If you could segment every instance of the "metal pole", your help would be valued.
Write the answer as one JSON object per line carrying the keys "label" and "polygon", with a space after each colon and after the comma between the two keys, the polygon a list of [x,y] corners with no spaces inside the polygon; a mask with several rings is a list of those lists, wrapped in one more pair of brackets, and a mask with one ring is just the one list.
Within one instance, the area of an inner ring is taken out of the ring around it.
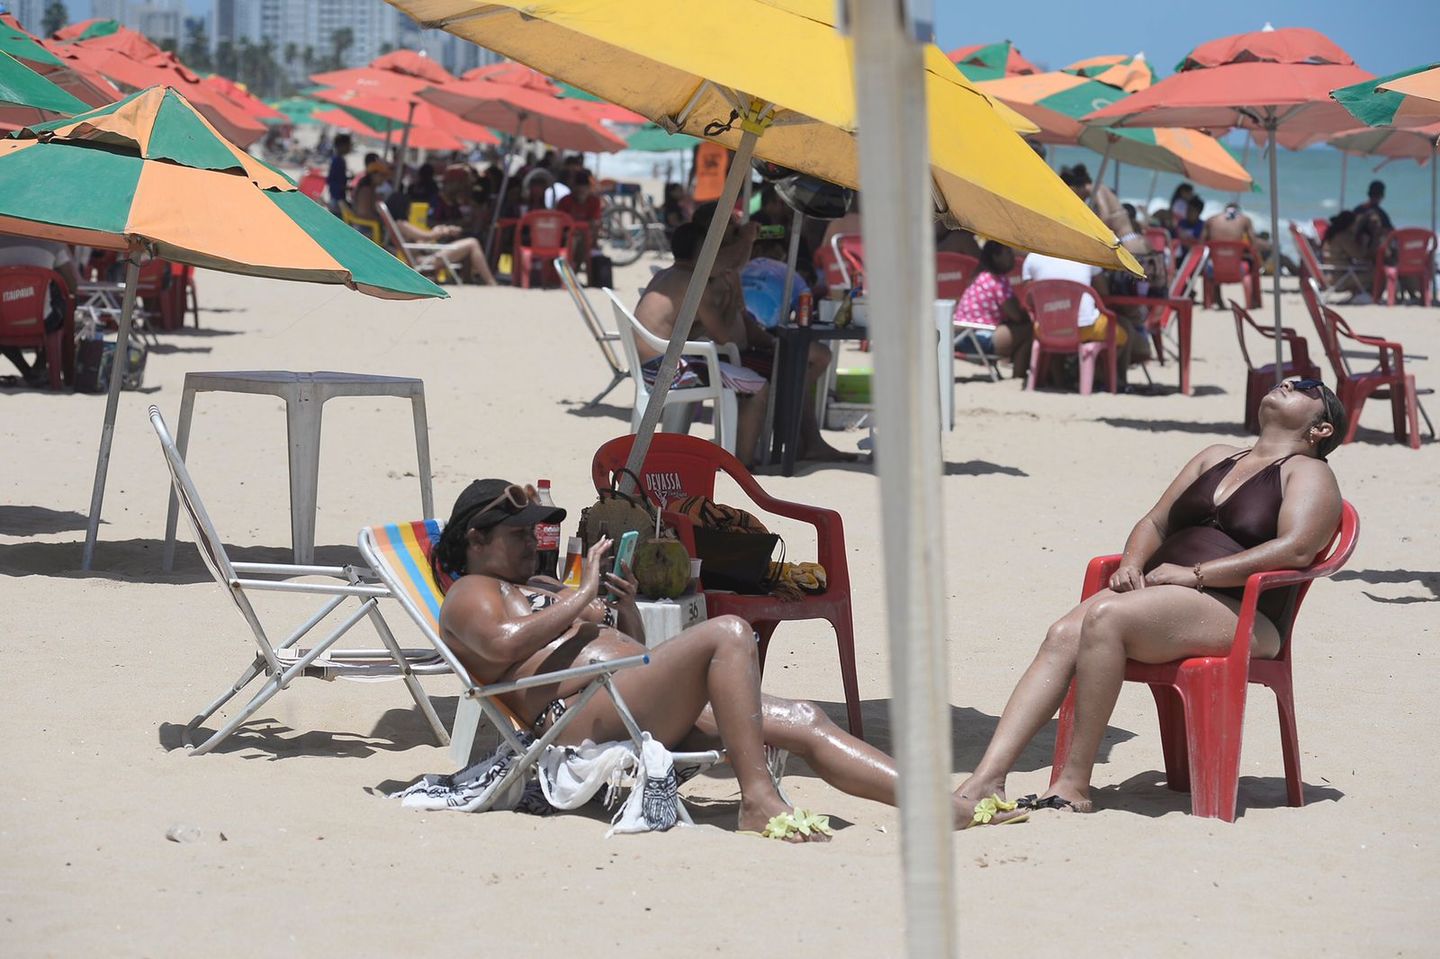
{"label": "metal pole", "polygon": [[132,253],[126,267],[126,284],[114,358],[109,371],[109,386],[88,518],[87,534],[82,556],[81,570],[87,571],[91,569],[100,520],[122,378],[127,365],[128,347],[138,283],[139,253]]}
{"label": "metal pole", "polygon": [[1145,212],[1148,219],[1155,194],[1158,182],[1158,178],[1159,170],[1157,169],[1152,172],[1152,177],[1145,205]]}
{"label": "metal pole", "polygon": [[[800,235],[805,215],[798,209],[793,212],[790,232],[786,274],[779,321],[782,325],[788,321],[797,261]],[[767,399],[766,415],[760,442],[760,462],[768,465],[771,461],[771,454],[773,431],[773,420],[778,390],[778,364],[773,364],[770,379],[770,389]]]}
{"label": "metal pole", "polygon": [[[1113,144],[1116,139],[1114,135],[1107,135],[1106,147],[1102,157],[1102,161],[1093,181],[1097,186],[1104,186],[1103,176],[1108,165]],[[1090,206],[1094,209],[1097,205],[1092,195],[1089,201]]]}
{"label": "metal pole", "polygon": [[1280,282],[1279,255],[1278,241],[1279,237],[1278,162],[1277,122],[1273,109],[1267,110],[1265,125],[1268,132],[1270,206],[1271,212],[1271,243],[1274,266],[1272,277],[1272,290],[1275,336],[1275,373],[1277,386],[1284,381],[1284,345]]}
{"label": "metal pole", "polygon": [[1345,209],[1345,201],[1348,159],[1348,151],[1341,150],[1342,158],[1340,181],[1340,185],[1338,201],[1338,207],[1341,211]]}
{"label": "metal pole", "polygon": [[891,671],[891,713],[897,764],[908,957],[955,957],[958,953],[957,904],[953,860],[953,820],[947,646],[953,631],[946,615],[946,584],[935,320],[935,263],[924,56],[929,27],[916,0],[850,0],[848,7],[853,38],[860,167],[871,340],[875,343],[875,418],[879,447],[877,465]]}
{"label": "metal pole", "polygon": [[[736,151],[713,217],[707,231],[650,395],[626,467],[629,473],[638,476],[643,466],[653,433],[657,427],[663,410],[664,399],[675,377],[681,351],[690,333],[730,216],[740,192],[742,179],[747,177],[758,134],[746,128]],[[622,476],[622,489],[631,493],[634,485],[630,475]]]}
{"label": "metal pole", "polygon": [[[1253,140],[1253,136],[1250,130],[1246,129],[1246,137],[1242,153],[1241,166],[1248,171],[1248,159],[1251,146]],[[1238,201],[1241,191],[1237,191],[1232,194],[1232,201]]]}
{"label": "metal pole", "polygon": [[392,185],[395,190],[399,190],[408,148],[408,139],[416,105],[415,101],[410,101],[406,123],[403,131],[398,153],[394,167]]}
{"label": "metal pole", "polygon": [[509,168],[512,148],[518,141],[525,116],[522,112],[517,121],[516,132],[500,155],[499,160],[502,167],[502,181],[498,194],[493,205],[491,222],[486,232],[485,251],[487,262],[494,252],[492,246],[502,206],[507,193],[510,176]]}

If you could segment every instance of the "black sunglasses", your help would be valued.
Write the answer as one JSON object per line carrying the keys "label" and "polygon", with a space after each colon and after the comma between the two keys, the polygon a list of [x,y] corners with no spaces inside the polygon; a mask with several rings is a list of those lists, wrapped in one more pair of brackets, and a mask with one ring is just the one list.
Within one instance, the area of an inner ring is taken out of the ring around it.
{"label": "black sunglasses", "polygon": [[1324,384],[1321,380],[1310,378],[1301,378],[1291,381],[1292,386],[1295,390],[1315,399],[1324,399],[1323,390]]}

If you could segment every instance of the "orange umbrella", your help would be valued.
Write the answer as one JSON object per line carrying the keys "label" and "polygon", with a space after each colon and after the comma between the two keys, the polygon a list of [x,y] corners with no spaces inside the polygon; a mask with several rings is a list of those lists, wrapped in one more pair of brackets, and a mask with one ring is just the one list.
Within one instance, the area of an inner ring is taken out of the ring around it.
{"label": "orange umbrella", "polygon": [[311,82],[320,86],[397,98],[407,98],[430,85],[430,81],[391,70],[365,66],[310,75]]}
{"label": "orange umbrella", "polygon": [[225,77],[217,74],[203,78],[201,82],[209,86],[222,96],[233,103],[252,118],[259,121],[271,120],[278,121],[288,121],[288,117],[248,92],[244,87]]}
{"label": "orange umbrella", "polygon": [[80,44],[90,48],[99,48],[121,53],[134,59],[143,59],[164,52],[161,48],[137,31],[120,27],[113,32],[101,35],[87,36],[80,35],[72,38],[67,38],[63,30],[55,35],[57,40]]}
{"label": "orange umbrella", "polygon": [[399,49],[383,55],[371,61],[370,67],[399,73],[425,80],[432,83],[446,83],[456,78],[424,53],[406,49]]}
{"label": "orange umbrella", "polygon": [[336,104],[346,111],[361,111],[409,128],[408,147],[420,149],[460,150],[465,148],[465,142],[478,145],[492,145],[500,142],[486,127],[468,121],[426,101],[413,98],[393,98],[347,90],[325,89],[311,92],[313,98]]}
{"label": "orange umbrella", "polygon": [[310,116],[315,122],[349,131],[355,134],[369,139],[380,140],[386,140],[386,134],[375,130],[344,110],[339,108],[313,112]]}

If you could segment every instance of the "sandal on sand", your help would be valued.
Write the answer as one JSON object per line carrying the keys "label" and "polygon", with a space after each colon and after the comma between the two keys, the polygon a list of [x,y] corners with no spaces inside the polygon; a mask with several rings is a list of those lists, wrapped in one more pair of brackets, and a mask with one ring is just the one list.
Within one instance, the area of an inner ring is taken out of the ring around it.
{"label": "sandal on sand", "polygon": [[971,821],[965,828],[969,828],[974,826],[994,824],[999,825],[1024,822],[1028,819],[1028,814],[996,820],[997,814],[1014,811],[1017,807],[1018,803],[1006,801],[995,793],[979,801],[974,811]]}
{"label": "sandal on sand", "polygon": [[764,830],[760,832],[750,830],[742,831],[743,834],[758,836],[765,839],[788,840],[796,836],[808,837],[815,833],[831,836],[835,834],[829,824],[828,816],[819,815],[810,810],[797,808],[791,812],[782,813],[771,818]]}
{"label": "sandal on sand", "polygon": [[1042,810],[1046,809],[1065,810],[1078,813],[1083,811],[1075,803],[1057,795],[1050,795],[1040,799],[1036,794],[1030,794],[1020,798],[1017,802],[1019,808],[1029,810]]}

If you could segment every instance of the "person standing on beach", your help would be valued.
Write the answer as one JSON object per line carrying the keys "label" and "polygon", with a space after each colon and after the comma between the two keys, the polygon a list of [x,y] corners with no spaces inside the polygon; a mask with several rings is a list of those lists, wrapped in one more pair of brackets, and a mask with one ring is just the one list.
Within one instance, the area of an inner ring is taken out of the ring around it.
{"label": "person standing on beach", "polygon": [[331,211],[338,216],[341,203],[346,202],[349,183],[349,176],[346,158],[352,147],[351,137],[347,134],[341,133],[334,138],[332,155],[326,181]]}

